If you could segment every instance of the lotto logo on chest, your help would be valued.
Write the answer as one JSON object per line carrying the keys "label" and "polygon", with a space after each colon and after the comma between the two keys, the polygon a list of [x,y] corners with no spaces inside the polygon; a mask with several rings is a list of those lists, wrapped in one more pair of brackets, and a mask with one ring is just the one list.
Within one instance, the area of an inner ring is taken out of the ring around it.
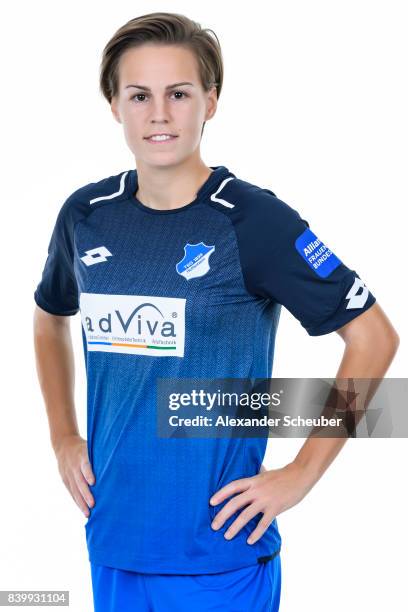
{"label": "lotto logo on chest", "polygon": [[86,337],[88,351],[98,351],[166,357],[177,356],[184,357],[185,331],[185,299],[150,296],[117,295],[88,293],[83,292],[80,296],[80,307],[82,324]]}

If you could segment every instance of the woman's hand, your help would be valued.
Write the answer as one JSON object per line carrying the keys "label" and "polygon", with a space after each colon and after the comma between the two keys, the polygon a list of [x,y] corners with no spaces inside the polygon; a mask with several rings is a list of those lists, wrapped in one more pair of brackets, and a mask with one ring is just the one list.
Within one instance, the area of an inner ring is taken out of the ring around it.
{"label": "woman's hand", "polygon": [[227,519],[241,508],[245,507],[225,533],[223,537],[230,539],[236,535],[245,524],[260,512],[264,514],[257,526],[247,539],[247,543],[254,544],[263,534],[277,515],[295,505],[303,498],[312,487],[314,483],[304,467],[299,464],[292,462],[284,467],[267,471],[262,465],[259,473],[252,477],[232,481],[215,493],[210,500],[210,505],[216,505],[233,495],[229,501],[217,514],[214,518],[211,525],[213,529],[218,530]]}
{"label": "woman's hand", "polygon": [[64,437],[55,450],[60,474],[65,485],[73,498],[86,517],[89,517],[89,508],[94,505],[94,499],[89,489],[88,485],[92,485],[96,482],[88,456],[87,447],[87,442],[78,435],[70,435]]}

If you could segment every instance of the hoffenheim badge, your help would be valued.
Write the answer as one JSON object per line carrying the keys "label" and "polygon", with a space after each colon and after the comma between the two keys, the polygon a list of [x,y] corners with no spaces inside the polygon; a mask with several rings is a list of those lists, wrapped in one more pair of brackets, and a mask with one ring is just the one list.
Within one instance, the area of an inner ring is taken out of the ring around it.
{"label": "hoffenheim badge", "polygon": [[209,257],[215,250],[215,245],[207,245],[202,242],[195,244],[187,243],[184,247],[185,254],[182,260],[176,264],[176,272],[188,280],[205,275],[210,270],[209,261]]}

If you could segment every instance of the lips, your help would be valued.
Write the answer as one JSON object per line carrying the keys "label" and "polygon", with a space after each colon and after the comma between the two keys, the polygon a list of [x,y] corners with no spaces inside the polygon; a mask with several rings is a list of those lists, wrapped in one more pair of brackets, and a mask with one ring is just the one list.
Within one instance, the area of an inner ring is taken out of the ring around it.
{"label": "lips", "polygon": [[148,143],[156,145],[161,144],[173,142],[177,137],[178,136],[169,134],[167,138],[157,139],[157,140],[152,138],[153,135],[149,137],[145,137],[144,139],[147,140]]}
{"label": "lips", "polygon": [[178,136],[170,133],[154,133],[144,138],[148,139],[151,138],[154,136],[169,136],[174,137]]}

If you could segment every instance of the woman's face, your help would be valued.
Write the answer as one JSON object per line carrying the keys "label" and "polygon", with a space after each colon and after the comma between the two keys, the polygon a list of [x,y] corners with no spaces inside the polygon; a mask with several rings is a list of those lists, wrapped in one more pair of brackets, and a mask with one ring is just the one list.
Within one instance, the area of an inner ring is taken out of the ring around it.
{"label": "woman's face", "polygon": [[[217,95],[215,86],[208,92],[204,91],[199,76],[196,58],[189,49],[173,45],[144,44],[139,47],[129,49],[121,56],[119,66],[119,94],[112,100],[111,107],[114,116],[123,126],[126,141],[136,160],[151,166],[169,166],[179,164],[199,150],[203,122],[211,118],[216,111]],[[148,139],[153,134],[170,134],[170,139],[157,142]]]}

